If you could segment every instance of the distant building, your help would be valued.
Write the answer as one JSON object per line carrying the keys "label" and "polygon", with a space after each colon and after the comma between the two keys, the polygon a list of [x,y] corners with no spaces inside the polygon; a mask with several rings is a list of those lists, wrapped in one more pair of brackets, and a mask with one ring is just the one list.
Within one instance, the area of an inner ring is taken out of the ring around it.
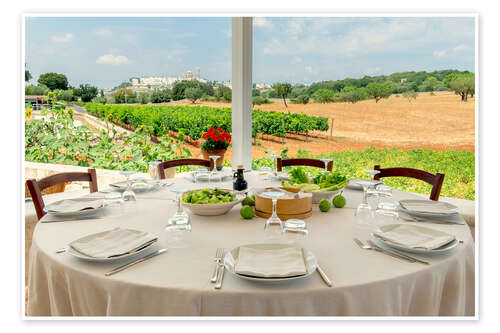
{"label": "distant building", "polygon": [[407,80],[407,78],[402,78],[400,81],[401,84],[405,83]]}
{"label": "distant building", "polygon": [[196,80],[205,83],[208,81],[200,77],[200,68],[196,68],[196,74],[189,70],[180,77],[175,77],[159,76],[155,77],[151,76],[135,77],[130,78],[129,80],[132,85],[132,90],[146,90],[139,88],[154,89],[159,88],[172,87],[177,81],[186,80]]}

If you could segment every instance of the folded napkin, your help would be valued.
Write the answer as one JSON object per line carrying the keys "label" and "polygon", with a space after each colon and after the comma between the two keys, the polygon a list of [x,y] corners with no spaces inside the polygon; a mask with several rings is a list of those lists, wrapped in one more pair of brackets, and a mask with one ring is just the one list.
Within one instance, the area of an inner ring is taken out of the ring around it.
{"label": "folded napkin", "polygon": [[431,213],[444,214],[451,214],[456,213],[456,210],[451,208],[450,206],[442,202],[436,201],[406,201],[402,200],[400,203],[401,206],[408,211],[413,212]]}
{"label": "folded napkin", "polygon": [[83,198],[67,199],[55,202],[49,205],[48,212],[55,213],[67,213],[85,210],[90,209],[96,209],[103,206],[103,199],[87,197],[81,197]]}
{"label": "folded napkin", "polygon": [[410,248],[421,248],[430,250],[436,249],[444,245],[449,243],[455,239],[455,236],[444,233],[438,236],[425,231],[425,229],[410,225],[401,225],[389,231],[384,232],[382,231],[378,231],[374,232],[375,235],[384,240],[389,241],[395,244]]}
{"label": "folded napkin", "polygon": [[156,241],[157,241],[157,236],[145,231],[143,232],[126,229],[116,228],[108,231],[99,233],[74,241],[68,245],[79,252],[90,257],[99,258],[107,258],[119,256],[126,254],[135,252],[140,249]]}
{"label": "folded napkin", "polygon": [[238,258],[235,268],[236,273],[250,276],[270,278],[287,277],[305,275],[307,271],[306,270],[302,249],[295,247],[289,247],[280,249],[266,250],[258,249],[247,247],[240,247]]}

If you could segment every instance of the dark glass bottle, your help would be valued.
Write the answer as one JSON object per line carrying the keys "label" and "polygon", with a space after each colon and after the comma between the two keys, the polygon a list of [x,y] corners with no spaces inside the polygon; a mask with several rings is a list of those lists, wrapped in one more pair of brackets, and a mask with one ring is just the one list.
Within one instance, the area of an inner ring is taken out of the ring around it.
{"label": "dark glass bottle", "polygon": [[234,173],[234,177],[236,178],[233,183],[233,189],[238,191],[242,191],[247,189],[248,185],[246,180],[245,180],[243,176],[244,168],[242,165],[238,165],[237,171]]}

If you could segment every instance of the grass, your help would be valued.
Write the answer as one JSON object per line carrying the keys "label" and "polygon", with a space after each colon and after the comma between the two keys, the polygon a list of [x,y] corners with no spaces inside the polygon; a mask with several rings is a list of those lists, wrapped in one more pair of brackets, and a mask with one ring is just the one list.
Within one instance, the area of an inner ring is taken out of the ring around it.
{"label": "grass", "polygon": [[[473,153],[464,150],[460,151],[451,150],[437,151],[425,149],[415,149],[404,151],[396,148],[386,149],[376,149],[372,147],[359,151],[346,151],[312,156],[308,151],[299,151],[297,157],[331,158],[334,162],[334,169],[341,171],[348,177],[363,178],[370,178],[363,170],[372,169],[377,163],[382,167],[409,167],[424,170],[433,173],[444,173],[445,177],[441,192],[441,196],[475,200],[475,157]],[[409,178],[398,177],[384,178],[386,184],[396,189],[413,192],[430,194],[431,186],[425,182]],[[257,169],[264,165],[271,165],[270,158],[254,160],[253,168]],[[322,170],[316,168],[307,168],[312,175]]]}

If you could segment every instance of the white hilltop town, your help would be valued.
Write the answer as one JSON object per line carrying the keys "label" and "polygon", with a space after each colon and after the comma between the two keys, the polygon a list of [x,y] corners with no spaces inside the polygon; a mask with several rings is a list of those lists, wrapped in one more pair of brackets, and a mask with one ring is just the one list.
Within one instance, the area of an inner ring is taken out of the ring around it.
{"label": "white hilltop town", "polygon": [[[128,88],[135,92],[150,91],[156,89],[171,88],[176,82],[186,80],[196,80],[200,82],[205,83],[210,81],[201,77],[200,68],[197,68],[194,74],[190,69],[181,76],[151,76],[131,77],[129,80],[131,86],[127,87]],[[265,89],[269,89],[271,86],[265,83],[256,83],[255,88],[260,90]],[[232,89],[232,85],[231,81],[217,82],[211,81],[215,83],[220,83],[229,88]],[[104,94],[111,94],[113,90],[109,89],[104,89]]]}

